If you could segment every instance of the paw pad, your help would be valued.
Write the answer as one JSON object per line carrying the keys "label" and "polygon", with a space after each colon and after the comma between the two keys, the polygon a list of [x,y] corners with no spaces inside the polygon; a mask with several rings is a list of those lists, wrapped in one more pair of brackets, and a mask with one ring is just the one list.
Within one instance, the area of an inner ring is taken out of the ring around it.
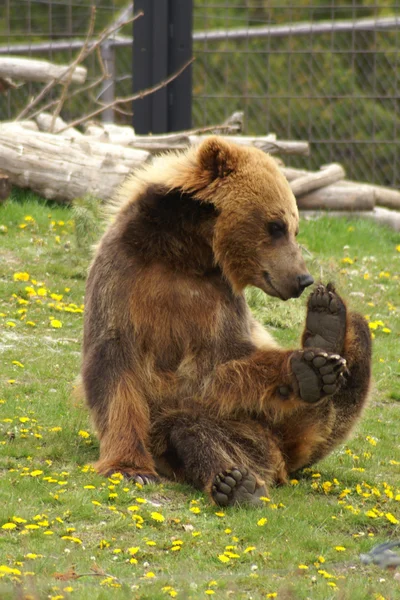
{"label": "paw pad", "polygon": [[337,354],[331,354],[323,351],[311,350],[295,352],[291,361],[292,370],[297,382],[300,397],[303,401],[311,403],[317,402],[325,396],[334,394],[344,382],[344,376],[346,372],[346,360]]}
{"label": "paw pad", "polygon": [[233,467],[232,469],[226,470],[216,475],[212,483],[211,494],[214,501],[220,506],[227,506],[247,504],[261,505],[260,497],[267,494],[266,489],[264,485],[259,485],[255,476],[245,468],[241,467]]}

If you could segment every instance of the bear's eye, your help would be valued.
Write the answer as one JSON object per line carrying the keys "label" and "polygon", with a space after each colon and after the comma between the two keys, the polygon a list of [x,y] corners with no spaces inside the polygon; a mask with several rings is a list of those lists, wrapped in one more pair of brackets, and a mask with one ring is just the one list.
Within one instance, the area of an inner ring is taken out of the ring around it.
{"label": "bear's eye", "polygon": [[277,220],[269,222],[267,226],[268,232],[274,239],[279,238],[283,236],[287,233],[287,229],[286,225],[283,221]]}

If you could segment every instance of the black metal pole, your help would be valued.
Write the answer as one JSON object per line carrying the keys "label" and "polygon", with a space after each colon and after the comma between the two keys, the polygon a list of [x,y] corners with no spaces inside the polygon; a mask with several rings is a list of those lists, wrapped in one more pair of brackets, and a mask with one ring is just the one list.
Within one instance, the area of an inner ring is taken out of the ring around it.
{"label": "black metal pole", "polygon": [[[134,5],[135,13],[143,10],[144,16],[134,22],[133,40],[133,94],[159,83],[183,66],[192,57],[192,0],[135,0]],[[133,102],[133,126],[138,134],[171,132],[191,128],[192,76],[190,65],[181,75],[172,82],[151,95]]]}

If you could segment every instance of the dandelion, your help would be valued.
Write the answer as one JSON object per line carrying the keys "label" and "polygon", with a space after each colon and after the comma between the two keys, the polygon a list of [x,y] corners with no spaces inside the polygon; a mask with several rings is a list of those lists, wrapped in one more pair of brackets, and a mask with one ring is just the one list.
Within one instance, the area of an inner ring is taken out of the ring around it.
{"label": "dandelion", "polygon": [[1,574],[14,575],[21,575],[21,571],[17,569],[11,568],[5,565],[0,565],[0,576]]}
{"label": "dandelion", "polygon": [[299,566],[298,564],[298,568],[302,570],[308,570],[309,568],[308,566],[304,564],[300,564]]}
{"label": "dandelion", "polygon": [[150,571],[146,573],[145,576],[147,578],[154,578],[155,576],[156,575],[152,572]]}
{"label": "dandelion", "polygon": [[201,509],[198,507],[194,506],[189,509],[193,514],[197,514],[201,513]]}
{"label": "dandelion", "polygon": [[90,433],[84,430],[80,430],[78,433],[78,435],[84,439],[88,439],[90,437]]}
{"label": "dandelion", "polygon": [[56,319],[50,319],[50,326],[54,328],[62,328],[62,322]]}
{"label": "dandelion", "polygon": [[158,522],[162,522],[166,519],[165,518],[161,513],[156,512],[152,512],[151,514],[151,518],[156,521]]}
{"label": "dandelion", "polygon": [[223,563],[228,563],[230,560],[230,558],[224,554],[220,554],[219,556],[218,554],[218,559]]}
{"label": "dandelion", "polygon": [[398,524],[399,522],[399,521],[393,514],[389,513],[385,513],[385,517],[393,524]]}
{"label": "dandelion", "polygon": [[215,514],[216,516],[221,518],[225,516],[225,513],[224,513],[220,511],[221,512],[215,512]]}
{"label": "dandelion", "polygon": [[16,528],[18,526],[14,523],[9,522],[2,525],[2,529],[8,530],[12,530]]}
{"label": "dandelion", "polygon": [[336,551],[341,552],[346,551],[346,548],[342,546],[336,546],[335,549]]}
{"label": "dandelion", "polygon": [[263,517],[264,518],[259,519],[257,523],[257,525],[261,527],[262,526],[264,526],[267,522],[267,518]]}
{"label": "dandelion", "polygon": [[29,273],[25,272],[16,272],[18,273],[14,273],[13,276],[14,281],[22,281],[24,282],[29,281],[30,276]]}

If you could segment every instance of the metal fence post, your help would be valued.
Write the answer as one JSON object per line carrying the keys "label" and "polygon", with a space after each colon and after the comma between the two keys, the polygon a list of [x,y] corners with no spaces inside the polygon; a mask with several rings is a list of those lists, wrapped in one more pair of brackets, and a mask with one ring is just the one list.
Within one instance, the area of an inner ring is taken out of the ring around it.
{"label": "metal fence post", "polygon": [[[144,16],[134,22],[133,61],[133,94],[162,82],[192,57],[192,0],[135,0],[135,13],[142,9]],[[176,80],[150,95],[133,102],[133,125],[137,133],[142,134],[168,132],[191,128],[191,108],[192,88],[191,70],[189,66]]]}

